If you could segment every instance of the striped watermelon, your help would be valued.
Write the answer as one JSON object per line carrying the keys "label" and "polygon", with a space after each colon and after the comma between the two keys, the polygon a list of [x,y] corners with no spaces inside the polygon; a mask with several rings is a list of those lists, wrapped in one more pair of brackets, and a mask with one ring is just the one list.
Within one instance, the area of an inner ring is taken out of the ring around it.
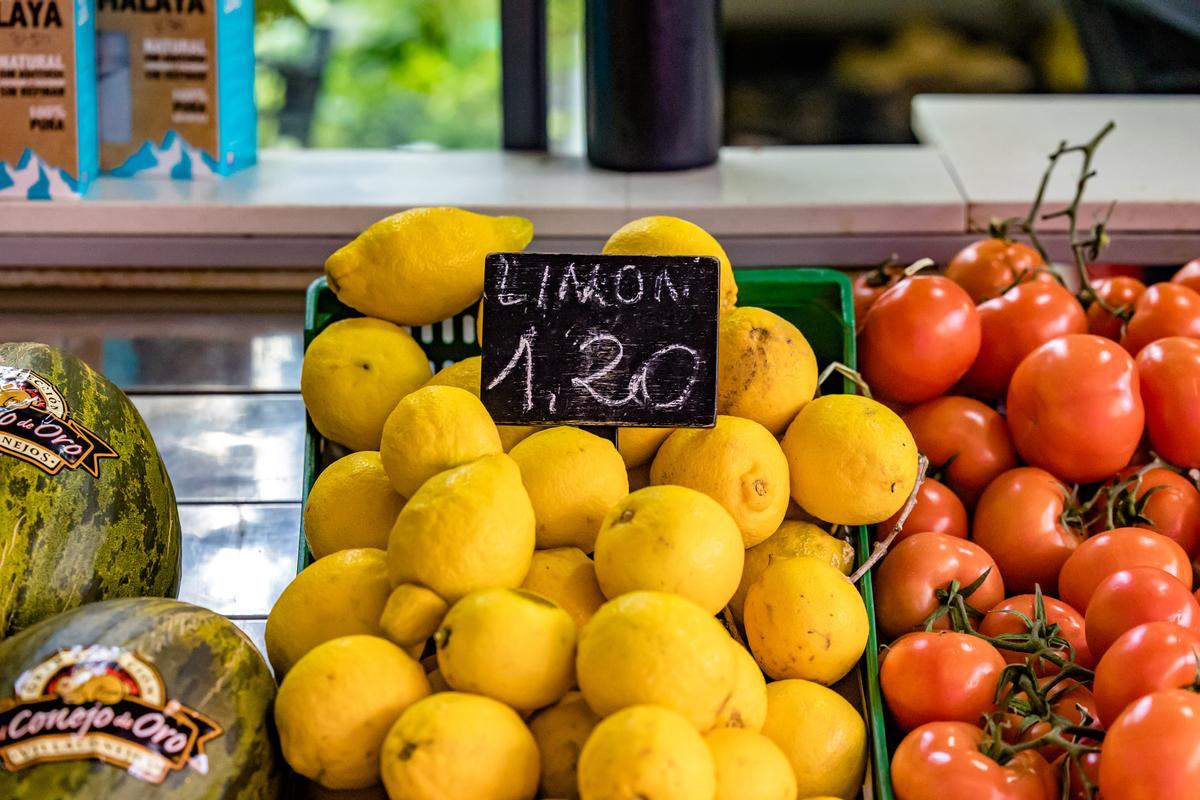
{"label": "striped watermelon", "polygon": [[283,794],[286,778],[273,729],[271,711],[276,687],[268,667],[250,640],[227,619],[205,609],[170,599],[132,598],[92,603],[39,623],[0,643],[0,797],[36,800],[275,800]]}
{"label": "striped watermelon", "polygon": [[43,344],[3,342],[0,346],[0,639],[47,617],[85,603],[119,597],[176,595],[179,586],[181,549],[179,522],[172,485],[146,425],[128,398],[109,381],[76,358]]}

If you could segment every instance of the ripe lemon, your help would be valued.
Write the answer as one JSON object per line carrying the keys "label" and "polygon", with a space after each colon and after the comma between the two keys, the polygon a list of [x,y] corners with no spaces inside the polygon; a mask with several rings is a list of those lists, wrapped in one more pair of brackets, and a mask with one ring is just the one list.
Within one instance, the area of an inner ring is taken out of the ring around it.
{"label": "ripe lemon", "polygon": [[717,411],[721,414],[742,417],[758,422],[774,435],[781,435],[804,405],[812,400],[817,387],[818,373],[815,354],[800,330],[786,320],[767,310],[753,307],[740,307],[723,314],[720,320],[718,343]]}
{"label": "ripe lemon", "polygon": [[717,719],[716,727],[742,728],[753,731],[760,731],[765,720],[767,711],[766,681],[761,670],[752,655],[738,643],[730,640],[730,644],[735,654],[736,668],[735,686],[729,701]]}
{"label": "ripe lemon", "polygon": [[874,524],[885,520],[901,508],[913,487],[917,472],[918,452],[914,439],[901,418],[885,406],[871,399],[854,395],[826,395],[807,404],[788,428],[782,443],[790,469],[792,496],[805,511],[826,522],[847,525]]}
{"label": "ripe lemon", "polygon": [[406,499],[394,490],[384,470],[380,454],[374,451],[363,451],[350,454],[336,461],[320,473],[310,491],[304,511],[304,535],[315,560],[344,549],[365,548],[386,549],[388,536]]}
{"label": "ripe lemon", "polygon": [[748,548],[765,539],[779,527],[786,511],[788,499],[788,464],[778,442],[761,424],[745,419],[720,415],[712,429],[677,429],[661,447],[652,464],[651,483],[657,485],[671,484],[689,487],[708,495],[719,503],[731,514],[742,533],[744,547]]}
{"label": "ripe lemon", "polygon": [[[470,392],[476,396],[480,397],[481,357],[474,356],[455,363],[442,369],[430,378],[426,385],[435,385],[454,386]],[[516,426],[496,425],[504,452],[508,452],[519,442],[541,428],[534,426]]]}
{"label": "ripe lemon", "polygon": [[277,676],[286,674],[300,657],[321,643],[335,638],[355,634],[380,635],[379,621],[390,592],[385,553],[372,547],[340,551],[314,562],[289,583],[271,609],[265,627],[265,641],[269,660]]}
{"label": "ripe lemon", "polygon": [[320,333],[306,349],[301,372],[301,396],[312,422],[322,436],[356,451],[378,451],[386,418],[402,398],[429,380],[431,372],[428,360],[422,349],[404,329],[383,320],[357,318],[336,322]]}
{"label": "ripe lemon", "polygon": [[641,797],[659,800],[707,800],[715,797],[716,784],[713,760],[703,739],[682,715],[665,708],[649,705],[637,705],[618,712],[599,723],[585,745],[579,759],[578,770],[580,796],[582,800],[636,800]]}
{"label": "ripe lemon", "polygon": [[392,531],[387,554],[388,573],[393,587],[408,582],[426,586],[451,604],[476,589],[519,586],[527,574],[534,548],[534,514],[514,460],[504,454],[488,456],[431,477],[412,497],[401,512]]}
{"label": "ripe lemon", "polygon": [[542,548],[573,546],[591,553],[602,521],[609,508],[628,493],[628,480],[624,464],[613,445],[600,437],[577,428],[562,425],[537,432],[517,444],[510,453],[520,468],[521,476],[533,506],[537,523],[537,547]]}
{"label": "ripe lemon", "polygon": [[426,386],[409,394],[399,402],[388,418],[383,430],[381,446],[381,456],[386,473],[396,491],[407,497],[415,493],[426,480],[435,474],[472,461],[483,456],[502,452],[500,438],[490,416],[480,400],[468,391],[453,386]]}
{"label": "ripe lemon", "polygon": [[573,547],[564,547],[535,551],[530,568],[521,588],[541,595],[555,602],[567,612],[578,627],[582,628],[605,601],[597,580],[594,562],[580,549]]}
{"label": "ripe lemon", "polygon": [[851,573],[854,562],[854,549],[849,543],[831,535],[819,526],[808,522],[785,520],[776,532],[765,540],[746,551],[744,566],[740,583],[729,605],[737,620],[742,621],[745,597],[751,583],[758,579],[772,561],[790,557],[809,556],[826,562],[847,576]]}
{"label": "ripe lemon", "polygon": [[555,702],[564,696],[573,683],[576,628],[568,614],[555,603],[531,592],[509,589],[489,589],[471,593],[456,603],[449,611],[435,635],[438,667],[447,683],[454,689],[489,696],[523,712],[529,712]]}
{"label": "ripe lemon", "polygon": [[802,680],[782,680],[768,684],[768,714],[762,733],[778,745],[790,762],[796,777],[799,797],[827,796],[849,800],[859,796],[866,764],[866,727],[856,709],[836,692],[818,684]]}
{"label": "ripe lemon", "polygon": [[694,603],[678,596],[661,592],[642,591],[625,594],[603,605],[579,634],[576,668],[580,689],[591,708],[603,716],[632,705],[655,704],[681,712],[701,731],[713,727],[728,701],[737,680],[737,664],[726,632],[715,619]]}
{"label": "ripe lemon", "polygon": [[430,693],[429,683],[419,663],[390,642],[374,636],[356,635],[329,640],[307,653],[282,680],[275,701],[274,715],[285,759],[295,771],[329,789],[360,789],[378,783],[380,751],[389,728],[403,711]]}
{"label": "ripe lemon", "polygon": [[521,251],[533,237],[532,222],[519,217],[491,217],[455,208],[413,208],[376,222],[326,259],[325,273],[330,286],[343,303],[365,314],[405,325],[429,324],[448,318],[478,300],[483,293],[484,257],[490,252]]}
{"label": "ripe lemon", "polygon": [[627,468],[631,469],[650,463],[664,441],[676,429],[668,428],[620,427],[616,432],[617,448]]}
{"label": "ripe lemon", "polygon": [[396,721],[385,740],[380,766],[384,784],[391,798],[413,800],[531,800],[536,794],[539,777],[539,754],[533,736],[516,712],[496,700],[482,696],[455,692],[445,692],[430,696],[410,706]]}
{"label": "ripe lemon", "polygon": [[717,783],[716,800],[797,800],[796,779],[789,761],[777,745],[762,734],[743,729],[719,728],[705,734],[704,739],[713,759]]}
{"label": "ripe lemon", "polygon": [[648,216],[631,221],[612,234],[604,246],[602,253],[614,255],[656,255],[711,256],[720,261],[720,308],[727,311],[736,305],[738,290],[732,267],[727,255],[717,240],[700,227],[686,220],[669,216]]}
{"label": "ripe lemon", "polygon": [[541,758],[540,796],[562,800],[575,800],[579,797],[577,771],[581,751],[600,719],[590,708],[579,692],[571,692],[556,704],[539,712],[530,719],[529,727],[538,745]]}
{"label": "ripe lemon", "polygon": [[603,593],[609,598],[642,589],[672,592],[692,601],[714,616],[728,603],[740,579],[745,552],[740,531],[729,513],[715,501],[698,491],[680,486],[651,486],[628,495],[609,510],[595,543],[596,575]]}
{"label": "ripe lemon", "polygon": [[856,663],[865,649],[868,635],[868,619],[863,600],[852,583],[838,570],[819,559],[799,557],[774,561],[750,587],[746,599],[744,618],[747,640],[759,665],[772,679],[801,678],[829,685],[841,679]]}
{"label": "ripe lemon", "polygon": [[428,588],[414,584],[405,583],[396,587],[389,596],[380,620],[381,631],[390,640],[403,647],[423,646],[425,642],[437,629],[448,610],[448,605],[442,598]]}

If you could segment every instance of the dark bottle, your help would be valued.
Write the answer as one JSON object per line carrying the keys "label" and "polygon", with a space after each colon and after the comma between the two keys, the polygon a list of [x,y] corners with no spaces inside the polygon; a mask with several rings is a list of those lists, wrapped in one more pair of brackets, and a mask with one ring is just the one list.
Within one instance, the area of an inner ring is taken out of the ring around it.
{"label": "dark bottle", "polygon": [[717,159],[723,124],[722,77],[719,0],[586,0],[586,41],[588,158],[596,166],[627,171],[676,170],[711,164]]}

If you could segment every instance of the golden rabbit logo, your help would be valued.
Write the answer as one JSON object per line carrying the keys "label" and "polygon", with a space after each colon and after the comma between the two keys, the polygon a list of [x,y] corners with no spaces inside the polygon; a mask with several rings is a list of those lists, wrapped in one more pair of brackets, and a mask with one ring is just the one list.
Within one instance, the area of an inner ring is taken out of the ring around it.
{"label": "golden rabbit logo", "polygon": [[61,392],[46,378],[32,371],[0,365],[0,452],[23,460],[52,476],[64,470],[81,470],[98,478],[101,459],[119,457],[118,453],[96,434],[74,418]]}

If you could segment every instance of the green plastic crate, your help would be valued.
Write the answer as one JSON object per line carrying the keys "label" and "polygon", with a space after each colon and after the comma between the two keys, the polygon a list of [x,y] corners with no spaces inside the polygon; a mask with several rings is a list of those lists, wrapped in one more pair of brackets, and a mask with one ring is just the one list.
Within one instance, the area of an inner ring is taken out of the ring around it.
{"label": "green plastic crate", "polygon": [[[805,335],[817,357],[820,368],[835,360],[854,368],[856,360],[852,290],[847,276],[835,270],[813,269],[744,268],[736,270],[739,304],[765,308],[793,322]],[[878,800],[893,800],[890,777],[886,719],[879,686],[879,646],[873,602],[872,576],[868,573],[859,583],[869,616],[869,641],[855,681],[837,686],[843,694],[857,695],[858,705],[864,710],[869,736],[870,769],[863,795]],[[435,370],[480,352],[475,336],[474,308],[443,322],[412,329],[413,335],[426,352]],[[337,321],[361,315],[339,302],[323,277],[311,283],[306,298],[305,347],[327,326]],[[303,493],[305,502],[315,478],[327,464],[347,453],[344,449],[323,439],[308,419],[306,437]],[[857,556],[859,563],[869,555],[873,543],[865,526],[855,531]],[[298,569],[308,566],[312,560],[301,530]],[[842,391],[854,391],[849,381],[841,381]],[[829,392],[834,386],[828,383],[822,388]]]}

